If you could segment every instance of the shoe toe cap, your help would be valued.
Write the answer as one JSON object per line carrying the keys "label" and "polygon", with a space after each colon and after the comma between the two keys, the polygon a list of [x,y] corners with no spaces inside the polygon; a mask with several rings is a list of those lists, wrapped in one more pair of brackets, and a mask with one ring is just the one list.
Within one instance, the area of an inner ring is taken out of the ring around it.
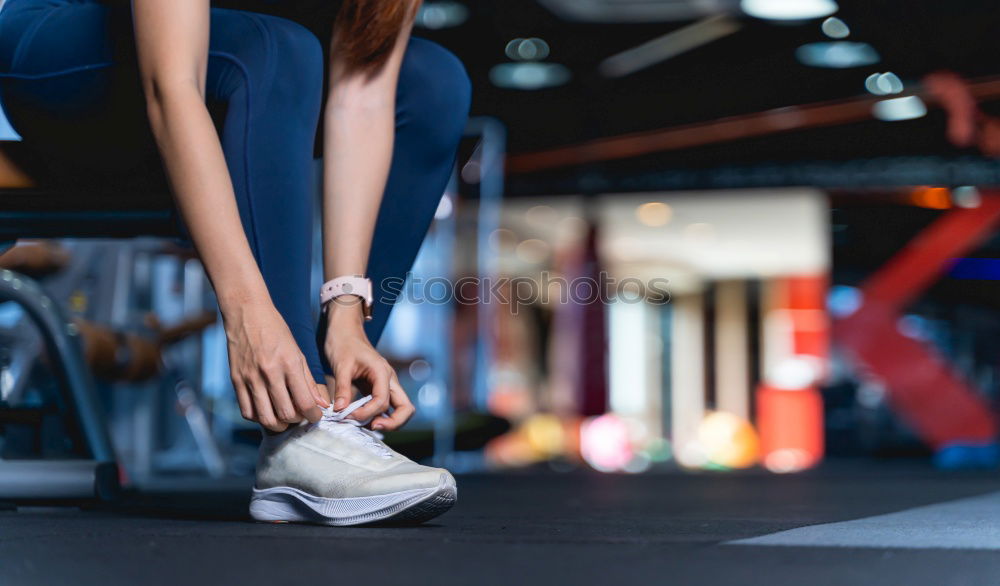
{"label": "shoe toe cap", "polygon": [[366,483],[365,490],[371,494],[387,494],[409,490],[428,489],[433,489],[443,485],[455,485],[454,477],[445,469],[413,465],[405,470],[400,470],[398,474],[387,475],[371,479]]}

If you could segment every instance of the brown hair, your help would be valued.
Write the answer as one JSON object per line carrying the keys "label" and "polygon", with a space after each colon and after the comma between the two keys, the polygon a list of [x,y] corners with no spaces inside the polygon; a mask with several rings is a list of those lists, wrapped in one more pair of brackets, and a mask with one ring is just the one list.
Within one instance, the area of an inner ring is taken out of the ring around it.
{"label": "brown hair", "polygon": [[348,69],[374,72],[384,65],[395,46],[396,41],[404,25],[414,17],[421,0],[345,0],[336,18],[333,49],[347,64]]}

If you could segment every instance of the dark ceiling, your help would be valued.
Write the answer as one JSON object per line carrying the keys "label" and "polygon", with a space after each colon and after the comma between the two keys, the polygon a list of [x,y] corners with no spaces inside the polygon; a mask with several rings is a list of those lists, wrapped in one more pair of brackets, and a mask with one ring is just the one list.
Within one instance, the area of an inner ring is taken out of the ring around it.
{"label": "dark ceiling", "polygon": [[[419,33],[452,48],[465,62],[475,87],[474,114],[498,117],[508,128],[510,153],[532,151],[630,132],[650,130],[776,108],[867,95],[863,81],[872,72],[895,71],[907,86],[919,83],[921,75],[944,67],[974,78],[1000,72],[1000,3],[988,0],[840,0],[838,16],[851,27],[849,40],[869,42],[882,57],[878,64],[850,69],[823,69],[804,66],[795,59],[794,50],[805,43],[827,40],[818,20],[791,24],[777,24],[734,14],[743,26],[738,32],[622,79],[608,80],[596,71],[602,59],[684,26],[692,21],[630,24],[599,24],[564,21],[534,0],[467,0],[471,18],[462,27]],[[750,186],[780,184],[822,184],[824,176],[838,185],[912,183],[911,170],[923,168],[925,182],[964,183],[970,178],[955,172],[954,160],[971,166],[970,175],[1000,181],[1000,170],[994,163],[951,148],[943,139],[944,117],[934,109],[927,117],[905,122],[865,121],[839,127],[782,133],[765,137],[511,178],[513,193],[595,190]],[[503,51],[507,41],[517,37],[541,37],[551,45],[550,61],[566,65],[574,73],[570,84],[540,91],[501,90],[490,83],[489,68],[508,60]]]}

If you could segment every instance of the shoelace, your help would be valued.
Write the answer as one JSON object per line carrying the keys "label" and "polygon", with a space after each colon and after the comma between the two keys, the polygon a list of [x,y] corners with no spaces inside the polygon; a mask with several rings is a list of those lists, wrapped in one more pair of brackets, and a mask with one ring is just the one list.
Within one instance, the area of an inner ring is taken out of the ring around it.
{"label": "shoelace", "polygon": [[390,458],[392,453],[382,442],[382,434],[365,427],[372,419],[362,421],[346,418],[352,413],[370,401],[373,397],[365,396],[339,411],[334,410],[332,405],[323,410],[322,417],[316,425],[320,428],[331,432],[349,435],[369,447],[383,458]]}

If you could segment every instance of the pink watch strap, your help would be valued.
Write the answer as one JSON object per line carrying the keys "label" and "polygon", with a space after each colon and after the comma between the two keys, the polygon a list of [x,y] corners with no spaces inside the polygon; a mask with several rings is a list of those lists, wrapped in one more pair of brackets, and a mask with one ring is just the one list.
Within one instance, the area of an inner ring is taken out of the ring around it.
{"label": "pink watch strap", "polygon": [[328,281],[322,285],[320,292],[320,301],[322,309],[325,310],[329,302],[341,296],[352,295],[359,297],[363,302],[363,311],[366,321],[372,319],[373,295],[371,281],[366,278],[358,276],[343,276]]}

